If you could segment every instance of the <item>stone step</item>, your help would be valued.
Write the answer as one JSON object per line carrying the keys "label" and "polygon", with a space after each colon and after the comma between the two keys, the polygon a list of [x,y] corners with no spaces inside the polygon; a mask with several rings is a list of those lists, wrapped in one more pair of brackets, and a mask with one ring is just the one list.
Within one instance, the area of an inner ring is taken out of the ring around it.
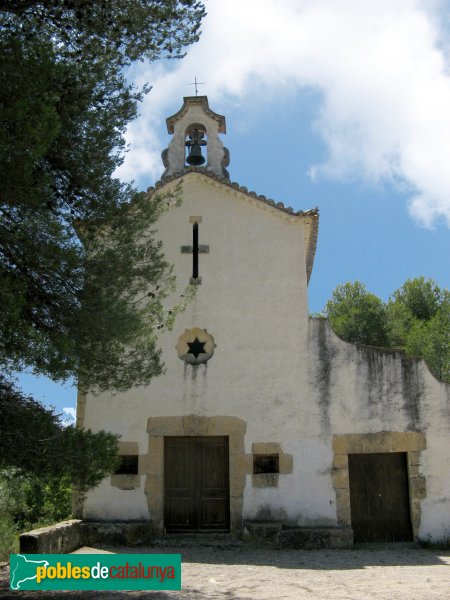
{"label": "stone step", "polygon": [[303,527],[287,526],[277,521],[245,521],[243,539],[264,544],[269,544],[279,548],[306,549],[335,548],[347,548],[352,546],[353,542],[353,532],[351,528],[329,527]]}
{"label": "stone step", "polygon": [[174,546],[187,548],[192,547],[196,547],[228,549],[242,548],[245,547],[245,543],[229,534],[217,534],[213,533],[201,534],[166,534],[152,540],[152,546],[164,547],[165,546]]}

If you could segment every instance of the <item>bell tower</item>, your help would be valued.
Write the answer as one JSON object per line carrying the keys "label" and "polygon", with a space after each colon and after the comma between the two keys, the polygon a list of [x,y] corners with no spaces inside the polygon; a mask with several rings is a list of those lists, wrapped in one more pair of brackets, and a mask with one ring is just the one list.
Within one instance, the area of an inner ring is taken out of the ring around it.
{"label": "bell tower", "polygon": [[229,163],[229,151],[224,146],[218,135],[226,133],[225,117],[216,113],[210,109],[207,96],[191,96],[183,98],[183,105],[178,112],[166,119],[168,133],[174,135],[167,148],[162,153],[162,159],[165,169],[162,180],[189,169],[203,169],[215,175],[229,179],[229,175],[226,168]]}

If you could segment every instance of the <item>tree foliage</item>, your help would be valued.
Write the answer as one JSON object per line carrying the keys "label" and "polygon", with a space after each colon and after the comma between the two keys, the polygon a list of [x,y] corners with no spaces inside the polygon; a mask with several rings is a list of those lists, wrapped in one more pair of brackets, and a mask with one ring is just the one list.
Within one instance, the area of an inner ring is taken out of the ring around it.
{"label": "tree foliage", "polygon": [[32,398],[24,395],[10,382],[0,377],[0,410],[2,417],[0,424],[0,469],[14,469],[23,473],[31,474],[41,480],[47,481],[64,477],[83,491],[95,486],[117,467],[117,436],[103,431],[95,433],[70,426],[64,428],[57,415]]}
{"label": "tree foliage", "polygon": [[117,449],[118,436],[101,431],[96,433],[72,427],[64,427],[58,416],[30,397],[26,396],[11,383],[0,376],[0,483],[0,560],[6,560],[11,552],[18,552],[18,536],[22,531],[50,524],[70,517],[72,510],[72,485],[76,486],[81,493],[96,485],[106,476],[114,472],[118,464]]}
{"label": "tree foliage", "polygon": [[123,68],[135,60],[182,55],[185,47],[196,40],[204,10],[201,4],[193,1],[107,0],[14,0],[0,3],[0,272],[0,366],[7,370],[30,368],[53,379],[78,378],[85,387],[125,389],[131,385],[145,383],[163,370],[156,340],[158,328],[170,326],[179,304],[170,315],[163,307],[164,299],[174,290],[174,277],[151,230],[161,213],[175,197],[146,197],[114,177],[114,171],[123,160],[125,127],[137,113],[137,105],[146,89],[136,90],[125,80]]}
{"label": "tree foliage", "polygon": [[373,345],[403,348],[408,356],[424,357],[431,372],[439,379],[450,382],[450,291],[441,288],[432,280],[420,277],[406,281],[402,287],[395,291],[387,303],[383,303],[379,298],[367,291],[360,282],[342,284],[336,288],[331,299],[327,302],[325,311],[335,332],[343,339],[350,342]]}
{"label": "tree foliage", "polygon": [[44,35],[53,40],[62,57],[71,56],[85,62],[89,61],[94,62],[107,60],[110,65],[122,67],[132,61],[144,59],[153,60],[162,57],[182,57],[185,47],[198,40],[201,21],[205,14],[204,6],[196,0],[0,0],[0,12],[3,12],[3,26],[8,29],[21,32],[30,39]]}
{"label": "tree foliage", "polygon": [[357,343],[378,346],[384,346],[387,342],[387,334],[385,308],[381,300],[373,294],[367,291],[364,285],[359,282],[340,284],[334,291],[332,297],[326,304],[325,311],[330,320],[332,326],[335,333],[347,341]]}
{"label": "tree foliage", "polygon": [[403,347],[409,356],[420,356],[424,358],[433,374],[440,379],[450,382],[450,291],[440,289],[434,280],[426,280],[423,276],[408,281],[394,293],[387,304],[387,311],[390,345]]}
{"label": "tree foliage", "polygon": [[[148,382],[163,369],[157,344],[157,330],[172,325],[175,314],[184,307],[181,300],[170,310],[164,309],[164,301],[174,288],[174,276],[155,238],[154,226],[162,211],[179,200],[180,189],[170,195],[147,197],[113,176],[124,157],[124,133],[149,85],[137,90],[127,82],[124,74],[133,61],[182,56],[187,46],[197,40],[205,8],[193,0],[0,0],[0,305],[0,368],[7,373],[27,367],[58,381],[74,377],[83,389],[123,389]],[[69,516],[70,485],[75,484],[80,492],[94,486],[116,467],[117,437],[63,426],[56,415],[19,391],[7,378],[0,376],[0,512],[5,507],[6,520],[0,519],[0,537],[14,535],[20,528]]]}

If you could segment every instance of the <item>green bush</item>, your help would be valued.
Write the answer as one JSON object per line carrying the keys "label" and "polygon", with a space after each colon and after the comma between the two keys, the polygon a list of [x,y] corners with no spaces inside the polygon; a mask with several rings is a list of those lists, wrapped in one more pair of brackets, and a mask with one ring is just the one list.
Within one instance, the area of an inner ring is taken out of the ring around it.
{"label": "green bush", "polygon": [[43,480],[31,474],[26,474],[12,468],[0,470],[0,560],[7,560],[10,553],[18,552],[19,544],[19,536],[22,532],[46,526],[71,517],[71,485],[67,476]]}
{"label": "green bush", "polygon": [[16,550],[20,533],[67,519],[71,516],[72,485],[82,492],[94,487],[105,477],[114,471],[118,463],[117,450],[117,435],[102,431],[96,432],[63,425],[58,415],[32,398],[27,396],[2,374],[0,374],[0,468],[0,525],[1,555],[3,559]]}
{"label": "green bush", "polygon": [[0,514],[0,561],[5,561],[9,560],[9,553],[17,553],[19,549],[19,534],[16,526],[10,515]]}

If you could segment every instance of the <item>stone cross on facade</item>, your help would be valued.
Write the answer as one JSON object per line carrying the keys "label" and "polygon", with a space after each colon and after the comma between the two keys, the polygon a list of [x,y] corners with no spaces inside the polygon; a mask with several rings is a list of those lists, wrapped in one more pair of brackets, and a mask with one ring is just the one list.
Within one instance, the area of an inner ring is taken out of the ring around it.
{"label": "stone cross on facade", "polygon": [[181,246],[181,253],[191,253],[193,256],[192,271],[192,275],[190,278],[190,283],[194,285],[199,285],[203,281],[199,274],[199,254],[204,253],[209,253],[209,245],[199,244],[199,225],[202,221],[202,216],[193,216],[188,220],[193,226],[193,242],[192,246]]}

